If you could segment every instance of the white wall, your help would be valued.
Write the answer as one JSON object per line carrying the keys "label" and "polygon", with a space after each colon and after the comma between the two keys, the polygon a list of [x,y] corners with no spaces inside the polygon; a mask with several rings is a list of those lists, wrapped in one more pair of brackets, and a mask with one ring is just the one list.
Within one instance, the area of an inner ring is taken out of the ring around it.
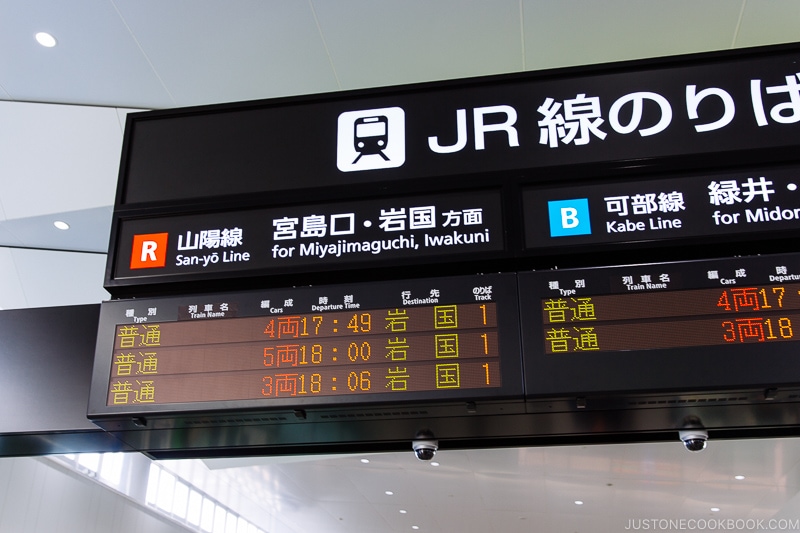
{"label": "white wall", "polygon": [[[102,287],[119,168],[124,126],[128,109],[100,107],[0,101],[0,308],[6,309],[98,303],[110,296]],[[68,231],[57,230],[53,224],[58,219],[71,225]]]}
{"label": "white wall", "polygon": [[186,533],[186,529],[141,507],[127,498],[77,474],[60,467],[48,459],[26,458],[0,458],[0,533]]}

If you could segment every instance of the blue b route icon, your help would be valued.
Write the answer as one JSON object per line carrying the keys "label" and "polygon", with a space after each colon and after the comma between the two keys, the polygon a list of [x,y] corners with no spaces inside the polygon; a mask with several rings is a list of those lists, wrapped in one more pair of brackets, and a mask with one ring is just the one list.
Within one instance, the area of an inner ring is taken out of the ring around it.
{"label": "blue b route icon", "polygon": [[581,198],[577,199],[573,199],[554,201],[548,201],[550,232],[550,237],[559,237],[583,235],[591,235],[591,227],[588,200],[587,198]]}

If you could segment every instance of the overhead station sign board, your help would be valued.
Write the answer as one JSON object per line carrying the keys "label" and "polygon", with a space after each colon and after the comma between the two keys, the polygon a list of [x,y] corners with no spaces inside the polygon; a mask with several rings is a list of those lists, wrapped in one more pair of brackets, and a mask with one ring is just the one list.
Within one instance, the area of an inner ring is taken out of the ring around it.
{"label": "overhead station sign board", "polygon": [[769,234],[800,229],[800,168],[784,167],[737,172],[700,174],[666,179],[632,181],[560,188],[528,188],[523,193],[525,244],[528,249],[557,248],[577,245],[666,240],[725,235],[759,233]]}
{"label": "overhead station sign board", "polygon": [[[793,168],[776,166],[796,164],[800,124],[800,45],[343,93],[130,114],[126,127],[105,287],[115,296],[138,296],[160,284],[173,283],[172,297],[117,300],[102,305],[88,417],[106,429],[125,429],[157,418],[165,429],[197,414],[194,424],[238,424],[240,412],[357,410],[365,416],[411,403],[432,408],[440,418],[476,401],[506,413],[522,413],[539,398],[660,391],[702,391],[800,382],[794,331],[800,324],[800,259],[794,256],[480,276],[428,278],[333,286],[325,272],[357,279],[452,275],[484,271],[516,271],[525,258],[543,251],[613,243],[714,238],[726,235],[797,234],[800,214]],[[237,419],[219,421],[212,413],[236,413]],[[192,294],[202,281],[208,294]],[[273,289],[278,283],[302,288]]]}
{"label": "overhead station sign board", "polygon": [[570,393],[575,394],[669,390],[714,390],[800,382],[797,354],[800,338],[800,254],[677,263],[669,263],[593,269],[558,270],[519,274],[523,342],[526,369],[536,368],[538,372],[526,372],[526,391],[529,396]]}
{"label": "overhead station sign board", "polygon": [[345,203],[301,205],[192,215],[126,220],[121,223],[119,249],[114,275],[117,280],[132,277],[166,278],[182,274],[231,273],[241,271],[287,272],[298,267],[319,270],[357,264],[447,257],[505,251],[505,240],[499,191],[475,192],[357,201]]}
{"label": "overhead station sign board", "polygon": [[330,286],[108,302],[102,308],[89,412],[90,418],[249,409],[288,409],[410,402],[446,402],[485,400],[522,400],[522,375],[514,275],[491,275],[338,286]]}

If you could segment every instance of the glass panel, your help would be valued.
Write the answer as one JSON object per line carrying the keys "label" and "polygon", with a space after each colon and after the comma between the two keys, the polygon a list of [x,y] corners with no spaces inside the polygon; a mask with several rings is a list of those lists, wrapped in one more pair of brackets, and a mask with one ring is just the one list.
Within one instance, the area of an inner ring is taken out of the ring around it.
{"label": "glass panel", "polygon": [[185,519],[187,515],[187,507],[189,491],[189,487],[185,484],[179,481],[177,481],[175,485],[174,494],[174,499],[172,513],[176,516],[182,519]]}
{"label": "glass panel", "polygon": [[213,528],[214,521],[214,517],[216,506],[212,501],[207,498],[204,498],[202,512],[201,523],[201,527],[203,531],[211,532]]}
{"label": "glass panel", "polygon": [[187,520],[191,525],[198,526],[200,525],[203,499],[201,494],[193,490],[191,490],[189,494],[188,503]]}
{"label": "glass panel", "polygon": [[224,508],[217,506],[214,517],[213,533],[225,533],[225,529],[228,512]]}
{"label": "glass panel", "polygon": [[87,453],[83,454],[80,454],[78,458],[78,465],[84,469],[88,470],[90,472],[95,473],[98,471],[100,463],[100,454],[96,453]]}
{"label": "glass panel", "polygon": [[161,469],[155,464],[151,463],[149,469],[149,473],[147,485],[146,503],[150,505],[155,505],[158,491],[159,476]]}
{"label": "glass panel", "polygon": [[102,455],[102,461],[100,469],[100,477],[111,486],[115,488],[119,488],[122,478],[122,474],[125,461],[125,455],[121,453],[106,453]]}
{"label": "glass panel", "polygon": [[168,513],[172,511],[174,499],[174,491],[175,479],[173,475],[167,472],[162,469],[158,485],[158,490],[156,502],[157,506]]}

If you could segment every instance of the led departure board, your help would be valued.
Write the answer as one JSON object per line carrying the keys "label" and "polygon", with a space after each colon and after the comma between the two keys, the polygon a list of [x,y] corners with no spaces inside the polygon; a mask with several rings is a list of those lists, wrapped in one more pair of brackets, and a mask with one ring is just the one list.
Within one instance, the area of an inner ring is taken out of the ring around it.
{"label": "led departure board", "polygon": [[540,368],[548,381],[532,375],[528,390],[592,391],[704,388],[800,380],[800,365],[795,364],[796,341],[800,341],[800,256],[784,255],[732,259],[520,274],[520,284],[524,347],[529,367]]}
{"label": "led departure board", "polygon": [[388,282],[359,285],[312,287],[231,294],[107,302],[102,307],[90,415],[183,410],[304,406],[451,399],[522,397],[521,368],[514,274],[486,276]]}
{"label": "led departure board", "polygon": [[544,349],[547,354],[611,351],[643,350],[701,346],[800,340],[800,329],[795,339],[793,326],[800,328],[800,285],[796,284],[760,285],[713,289],[704,289],[658,293],[641,293],[570,298],[555,297],[542,300],[542,323],[545,329]]}

